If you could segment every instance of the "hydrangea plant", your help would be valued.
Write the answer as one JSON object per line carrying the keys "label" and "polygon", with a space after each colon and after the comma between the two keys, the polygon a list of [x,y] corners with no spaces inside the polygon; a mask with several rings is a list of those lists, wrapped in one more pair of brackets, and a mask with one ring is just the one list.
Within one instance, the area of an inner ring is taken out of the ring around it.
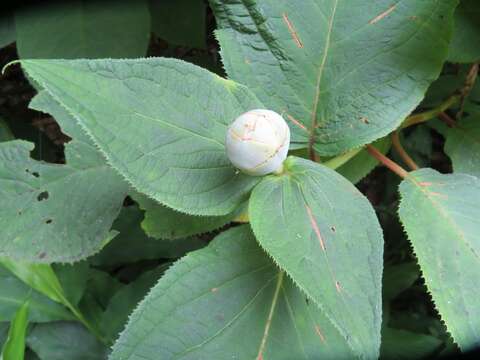
{"label": "hydrangea plant", "polygon": [[[381,345],[382,313],[383,232],[371,202],[354,185],[380,163],[401,178],[398,215],[412,245],[431,297],[455,342],[465,351],[479,345],[480,207],[479,157],[463,141],[455,140],[471,123],[450,129],[446,149],[453,161],[454,174],[443,174],[430,168],[420,168],[402,147],[400,132],[463,104],[479,68],[474,66],[456,90],[424,112],[413,113],[452,52],[453,16],[457,0],[353,1],[209,0],[219,27],[215,32],[227,78],[187,62],[169,58],[107,59],[20,59],[20,66],[39,91],[29,106],[34,109],[52,114],[72,141],[66,145],[66,165],[42,163],[28,157],[33,145],[21,140],[0,143],[2,196],[0,252],[8,268],[22,279],[22,261],[45,272],[33,286],[63,304],[103,342],[115,341],[109,359],[286,359],[379,358]],[[110,230],[127,194],[145,210],[144,229],[149,236],[174,240],[222,228],[207,247],[191,252],[170,266],[132,313],[118,339],[114,330],[95,329],[66,295],[59,283],[42,280],[55,277],[47,264],[77,262],[87,258],[97,259],[116,233]],[[385,156],[392,143],[409,170]]]}

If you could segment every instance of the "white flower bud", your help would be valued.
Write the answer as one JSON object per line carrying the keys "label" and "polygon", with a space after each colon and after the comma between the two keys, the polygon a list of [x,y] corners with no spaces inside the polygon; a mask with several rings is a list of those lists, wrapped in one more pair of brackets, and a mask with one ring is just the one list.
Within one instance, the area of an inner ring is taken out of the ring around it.
{"label": "white flower bud", "polygon": [[226,136],[226,148],[227,156],[235,167],[247,174],[256,176],[260,176],[281,170],[283,162],[287,156],[290,140],[290,131],[288,126],[282,116],[272,110],[256,109],[247,112],[241,115],[229,126]]}

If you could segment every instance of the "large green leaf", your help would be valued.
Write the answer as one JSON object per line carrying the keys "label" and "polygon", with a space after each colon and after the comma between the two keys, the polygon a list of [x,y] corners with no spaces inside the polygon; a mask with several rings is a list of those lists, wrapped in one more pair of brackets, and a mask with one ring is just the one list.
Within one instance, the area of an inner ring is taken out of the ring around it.
{"label": "large green leaf", "polygon": [[252,229],[261,245],[292,278],[320,307],[335,325],[357,354],[370,358],[378,357],[380,342],[381,312],[381,283],[383,264],[383,241],[382,232],[372,207],[368,201],[351,183],[331,169],[301,158],[289,157],[284,164],[286,171],[280,176],[268,176],[255,188],[250,199],[249,212]]}
{"label": "large green leaf", "polygon": [[259,101],[244,87],[188,63],[172,59],[149,58],[134,60],[22,60],[23,68],[56,99],[68,109],[92,138],[114,167],[141,192],[177,210],[193,214],[212,215],[224,215],[234,210],[245,198],[258,179],[241,174],[233,168],[225,153],[224,140],[227,125],[239,115],[249,109],[261,107]]}
{"label": "large green leaf", "polygon": [[307,299],[274,265],[256,243],[247,225],[228,230],[213,240],[207,248],[189,254],[171,267],[133,313],[126,328],[115,345],[110,360],[142,359],[146,360],[169,359],[287,359],[352,358],[352,353],[337,331],[312,302]]}
{"label": "large green leaf", "polygon": [[36,324],[30,332],[27,338],[27,344],[38,356],[42,360],[103,360],[107,358],[108,349],[103,345],[80,324],[75,322],[53,322],[46,324]]}
{"label": "large green leaf", "polygon": [[126,185],[110,168],[93,160],[88,166],[84,160],[76,162],[72,161],[67,165],[48,164],[31,159],[28,154],[33,148],[32,144],[24,141],[11,141],[0,144],[0,195],[2,199],[2,206],[0,210],[0,255],[33,262],[49,262],[60,261],[67,262],[80,259],[98,251],[107,237],[110,227],[120,208],[127,189]]}
{"label": "large green leaf", "polygon": [[72,320],[74,317],[65,307],[51,300],[27,285],[2,266],[0,266],[0,321],[11,321],[15,312],[28,297],[30,304],[29,318],[31,322],[46,322],[60,320]]}
{"label": "large green leaf", "polygon": [[468,350],[480,346],[480,308],[478,304],[480,289],[478,282],[480,271],[480,179],[464,174],[441,174],[431,169],[422,169],[411,173],[400,185],[401,203],[399,209],[399,214],[419,262],[427,286],[437,308],[449,331],[462,350]]}
{"label": "large green leaf", "polygon": [[16,313],[14,318],[11,323],[7,338],[0,355],[0,360],[23,360],[25,351],[25,340],[28,322],[29,301],[27,300],[21,305]]}
{"label": "large green leaf", "polygon": [[112,57],[117,58],[145,56],[150,36],[150,16],[146,0],[103,1],[99,0],[74,0],[76,1],[43,3],[36,6],[23,7],[16,12],[15,17],[17,40],[17,47],[20,58],[93,58]]}
{"label": "large green leaf", "polygon": [[445,151],[451,159],[454,172],[466,173],[480,178],[480,115],[476,115],[462,120],[458,122],[456,127],[448,129],[446,133]]}
{"label": "large green leaf", "polygon": [[467,63],[474,62],[480,60],[480,3],[476,0],[461,0],[459,6],[455,12],[454,23],[455,23],[453,35],[449,50],[448,60],[452,62]]}
{"label": "large green leaf", "polygon": [[222,58],[228,75],[233,79],[249,86],[266,106],[284,115],[290,122],[293,133],[292,141],[306,145],[314,142],[316,150],[323,155],[332,155],[368,143],[387,134],[398,126],[422,99],[428,86],[438,75],[448,51],[448,43],[452,28],[452,14],[457,1],[419,0],[390,1],[309,0],[301,1],[275,0],[211,0],[219,28],[216,33],[222,49]]}
{"label": "large green leaf", "polygon": [[150,9],[152,20],[152,30],[155,34],[173,44],[204,48],[206,45],[206,7],[203,0],[150,0]]}
{"label": "large green leaf", "polygon": [[149,236],[161,239],[176,239],[208,232],[219,228],[232,221],[238,213],[238,210],[224,216],[197,216],[181,213],[165,206],[141,194],[134,194],[133,198],[145,212],[145,217],[142,223],[142,228]]}

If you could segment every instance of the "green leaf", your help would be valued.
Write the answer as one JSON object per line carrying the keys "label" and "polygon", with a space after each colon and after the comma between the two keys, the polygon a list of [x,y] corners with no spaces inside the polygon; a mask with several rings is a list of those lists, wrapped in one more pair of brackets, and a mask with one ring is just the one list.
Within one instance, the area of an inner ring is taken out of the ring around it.
{"label": "green leaf", "polygon": [[172,44],[189,46],[192,47],[205,48],[206,44],[206,7],[203,0],[150,0],[150,9],[152,20],[152,31],[158,36]]}
{"label": "green leaf", "polygon": [[106,310],[102,316],[102,326],[107,337],[111,339],[116,339],[121,330],[124,328],[130,314],[141,300],[146,296],[148,292],[157,282],[165,270],[165,266],[161,266],[154,270],[146,272],[136,279],[118,291],[111,299]]}
{"label": "green leaf", "polygon": [[66,299],[73,305],[77,305],[85,291],[90,274],[89,262],[84,261],[74,264],[53,264],[54,273],[57,277]]}
{"label": "green leaf", "polygon": [[247,194],[260,179],[238,173],[232,166],[225,153],[224,140],[227,125],[243,112],[263,105],[244,87],[190,64],[174,59],[149,58],[134,60],[23,60],[22,65],[29,75],[42,85],[54,98],[68,109],[92,138],[114,167],[139,191],[179,211],[200,215],[224,215],[231,212],[246,199]]}
{"label": "green leaf", "polygon": [[0,142],[2,142],[12,140],[14,139],[14,136],[6,122],[1,116],[0,118]]}
{"label": "green leaf", "polygon": [[15,41],[16,34],[15,33],[15,26],[13,17],[12,13],[8,12],[0,14],[0,49],[7,45]]}
{"label": "green leaf", "polygon": [[446,134],[445,151],[447,155],[451,158],[454,172],[470,174],[480,178],[480,115],[476,115],[462,120],[458,122],[456,127],[448,129]]}
{"label": "green leaf", "polygon": [[452,30],[453,11],[458,1],[408,0],[399,3],[388,0],[355,2],[335,0],[290,1],[286,0],[239,1],[235,0],[210,0],[219,26],[216,34],[222,49],[222,58],[228,75],[234,80],[247,85],[267,107],[283,114],[290,121],[293,142],[304,144],[315,143],[315,149],[322,155],[334,155],[370,142],[386,135],[398,126],[422,99],[429,84],[438,76],[448,51],[448,44]]}
{"label": "green leaf", "polygon": [[401,200],[399,214],[419,262],[427,287],[442,318],[445,322],[448,330],[463,351],[480,346],[480,308],[478,304],[480,289],[477,285],[480,272],[480,206],[480,179],[464,174],[441,174],[431,169],[422,169],[411,173],[400,185]]}
{"label": "green leaf", "polygon": [[27,338],[27,344],[38,356],[42,360],[103,360],[107,358],[108,349],[92,336],[81,324],[74,322],[53,322],[45,324],[36,324],[30,332]]}
{"label": "green leaf", "polygon": [[186,252],[198,249],[204,246],[205,242],[198,238],[190,238],[170,240],[159,240],[147,236],[140,226],[140,223],[143,219],[143,215],[136,205],[123,208],[119,216],[112,226],[121,233],[118,236],[103,248],[101,252],[88,260],[94,266],[112,267],[124,264],[137,262],[141,260],[166,259],[177,258],[183,256]]}
{"label": "green leaf", "polygon": [[31,288],[5,268],[0,265],[0,321],[8,321],[12,320],[15,312],[27,298],[30,298],[30,305],[29,318],[31,322],[46,322],[60,320],[72,320],[73,316],[65,307],[57,303]]}
{"label": "green leaf", "polygon": [[280,176],[268,176],[254,189],[250,200],[249,211],[251,226],[260,244],[287,273],[304,292],[314,300],[337,328],[358,356],[369,358],[378,357],[380,342],[381,310],[381,283],[383,263],[383,241],[382,232],[372,207],[366,198],[348,181],[329,168],[301,158],[289,157],[284,164],[285,172]]}
{"label": "green leaf", "polygon": [[385,327],[382,331],[381,359],[396,360],[404,360],[425,359],[432,355],[433,352],[439,348],[442,343],[442,341],[437,338],[430,335],[412,332],[399,329],[389,328]]}
{"label": "green leaf", "polygon": [[386,266],[384,269],[383,280],[383,294],[382,298],[384,303],[394,299],[404,291],[411,287],[420,275],[418,267],[415,262],[406,262],[399,264]]}
{"label": "green leaf", "polygon": [[235,211],[224,216],[194,216],[181,213],[165,206],[141,194],[134,194],[133,198],[139,205],[141,209],[145,211],[145,217],[141,225],[146,234],[152,237],[163,239],[176,239],[204,233],[217,229],[232,221],[240,211]]}
{"label": "green leaf", "polygon": [[229,358],[244,359],[289,359],[352,358],[352,354],[345,342],[334,328],[313,303],[308,300],[268,258],[256,243],[248,225],[231,228],[213,240],[207,248],[189,254],[171,267],[133,313],[126,328],[115,345],[110,360],[141,358],[145,360],[170,359],[225,359]]}
{"label": "green leaf", "polygon": [[106,308],[110,300],[115,293],[125,286],[125,285],[109,274],[109,273],[91,268],[90,273],[89,280],[88,280],[85,294],[83,296],[82,300],[87,297],[94,300],[99,305],[102,310]]}
{"label": "green leaf", "polygon": [[[357,155],[347,162],[341,166],[335,169],[336,171],[349,180],[354,184],[358,183],[361,180],[369,174],[379,163],[376,159],[371,156],[366,149],[362,149]],[[385,154],[389,151],[391,144],[390,137],[386,137],[376,141],[372,145],[376,147],[381,153]]]}
{"label": "green leaf", "polygon": [[2,259],[1,261],[2,265],[14,274],[25,283],[34,289],[45,295],[54,301],[65,304],[66,303],[65,299],[66,299],[63,289],[55,273],[50,265],[46,264],[38,264],[15,261],[7,259]]}
{"label": "green leaf", "polygon": [[107,57],[120,58],[145,56],[150,36],[150,17],[146,0],[134,0],[110,2],[100,1],[77,0],[66,2],[50,2],[35,6],[29,6],[23,7],[16,12],[15,17],[17,40],[17,48],[20,58],[98,58]]}
{"label": "green leaf", "polygon": [[450,45],[448,59],[449,62],[466,63],[475,62],[480,60],[480,7],[477,0],[462,0],[457,8],[455,12],[454,23],[455,23],[453,35]]}
{"label": "green leaf", "polygon": [[32,262],[66,262],[78,260],[99,251],[108,235],[111,224],[118,213],[127,190],[126,184],[107,166],[99,163],[91,156],[88,167],[86,161],[72,161],[66,165],[48,164],[30,159],[29,154],[33,147],[31,143],[21,141],[12,141],[0,144],[0,193],[3,202],[0,211],[0,255]]}
{"label": "green leaf", "polygon": [[25,351],[25,340],[28,323],[29,302],[27,299],[20,307],[16,313],[14,318],[11,323],[7,339],[3,347],[2,352],[0,355],[0,360],[23,360]]}

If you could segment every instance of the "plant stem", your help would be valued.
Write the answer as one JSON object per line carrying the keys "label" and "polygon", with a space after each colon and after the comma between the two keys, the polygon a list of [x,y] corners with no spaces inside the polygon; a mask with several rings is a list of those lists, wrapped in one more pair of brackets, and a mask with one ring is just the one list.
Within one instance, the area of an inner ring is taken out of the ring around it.
{"label": "plant stem", "polygon": [[418,170],[419,167],[406,151],[400,142],[399,133],[398,131],[395,131],[391,134],[392,144],[398,154],[402,159],[412,170]]}
{"label": "plant stem", "polygon": [[83,325],[103,343],[103,344],[108,346],[111,345],[107,340],[94,326],[90,324],[80,311],[66,299],[63,299],[63,303]]}
{"label": "plant stem", "polygon": [[421,123],[425,122],[434,118],[458,102],[462,97],[458,94],[452,95],[445,101],[436,107],[428,111],[412,115],[406,118],[402,125],[399,128],[402,129]]}
{"label": "plant stem", "polygon": [[402,178],[406,178],[408,176],[408,172],[399,165],[384,155],[373,146],[371,145],[366,145],[366,148],[370,155],[377,159],[378,161],[395,173]]}
{"label": "plant stem", "polygon": [[443,112],[438,115],[439,119],[443,121],[445,123],[450,127],[456,127],[456,123],[454,119],[449,116],[449,115],[444,112]]}

